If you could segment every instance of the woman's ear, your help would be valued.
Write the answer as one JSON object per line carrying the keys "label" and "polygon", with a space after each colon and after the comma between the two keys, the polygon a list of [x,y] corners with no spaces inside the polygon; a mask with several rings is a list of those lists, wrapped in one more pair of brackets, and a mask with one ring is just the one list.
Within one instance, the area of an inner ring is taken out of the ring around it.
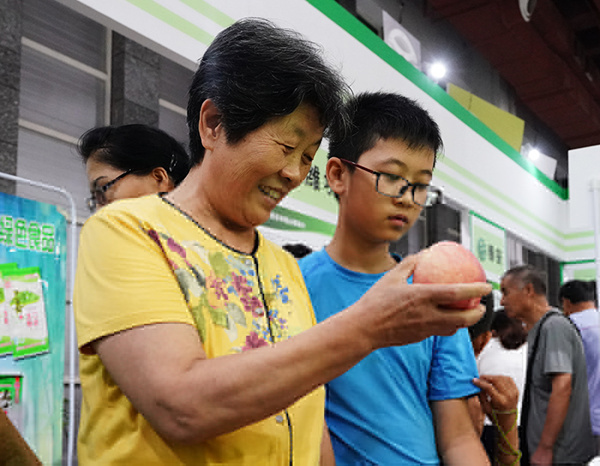
{"label": "woman's ear", "polygon": [[174,184],[167,172],[163,167],[155,167],[150,174],[156,183],[158,187],[158,192],[168,192],[174,189]]}
{"label": "woman's ear", "polygon": [[329,187],[338,196],[345,191],[345,183],[344,181],[348,174],[348,169],[340,159],[336,157],[333,157],[328,160],[326,167],[326,175]]}
{"label": "woman's ear", "polygon": [[221,115],[219,110],[211,99],[207,99],[203,103],[200,110],[198,129],[202,144],[205,149],[210,151],[213,150],[217,140],[223,133],[223,128],[221,124]]}

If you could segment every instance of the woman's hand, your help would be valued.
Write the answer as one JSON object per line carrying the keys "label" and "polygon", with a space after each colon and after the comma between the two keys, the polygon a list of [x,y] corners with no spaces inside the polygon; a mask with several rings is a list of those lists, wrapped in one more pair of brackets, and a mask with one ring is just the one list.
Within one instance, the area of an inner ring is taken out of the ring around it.
{"label": "woman's hand", "polygon": [[491,292],[491,286],[484,283],[452,284],[407,284],[407,279],[412,275],[416,262],[416,256],[409,256],[387,273],[353,306],[348,310],[355,314],[356,321],[362,328],[373,349],[381,347],[414,343],[433,335],[451,335],[459,329],[476,323],[483,315],[484,309],[481,305],[469,310],[448,309],[448,304],[460,300],[483,296]]}
{"label": "woman's hand", "polygon": [[[499,413],[512,411],[517,409],[519,396],[519,391],[514,381],[511,377],[502,375],[481,375],[478,379],[474,379],[473,383],[482,390],[479,395],[482,410],[491,418],[492,412]],[[516,412],[510,414],[515,414]]]}
{"label": "woman's hand", "polygon": [[479,395],[480,404],[483,410],[494,423],[498,430],[496,441],[494,460],[494,465],[504,465],[509,464],[517,466],[520,464],[520,457],[518,431],[517,424],[519,391],[514,381],[511,377],[500,375],[481,375],[478,379],[474,379],[473,383],[482,390]]}

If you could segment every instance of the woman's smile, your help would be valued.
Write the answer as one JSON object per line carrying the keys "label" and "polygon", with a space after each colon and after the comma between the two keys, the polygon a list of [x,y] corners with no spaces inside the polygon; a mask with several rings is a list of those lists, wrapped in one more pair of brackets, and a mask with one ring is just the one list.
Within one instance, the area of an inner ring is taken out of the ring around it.
{"label": "woman's smile", "polygon": [[267,186],[263,185],[259,185],[259,190],[264,194],[270,198],[278,202],[279,201],[285,196],[285,193],[281,190]]}

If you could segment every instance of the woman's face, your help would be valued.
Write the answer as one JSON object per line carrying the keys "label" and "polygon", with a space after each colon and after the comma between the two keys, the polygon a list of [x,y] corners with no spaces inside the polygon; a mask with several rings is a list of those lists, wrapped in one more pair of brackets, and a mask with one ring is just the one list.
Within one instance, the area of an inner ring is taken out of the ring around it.
{"label": "woman's face", "polygon": [[225,223],[235,229],[253,228],[267,221],[271,212],[291,190],[299,186],[307,175],[320,144],[324,129],[319,120],[319,115],[315,108],[307,104],[302,104],[292,113],[282,117],[276,117],[234,144],[228,143],[223,128],[219,125],[215,131],[214,145],[206,153],[202,164],[210,175],[206,181],[213,186],[206,186],[212,194],[211,203],[217,216]]}
{"label": "woman's face", "polygon": [[[173,189],[173,185],[165,170],[161,168],[157,169],[146,175],[138,175],[134,172],[128,173],[103,162],[98,161],[93,155],[88,160],[86,164],[86,171],[92,197],[95,201],[96,207],[100,207],[116,200],[128,198],[134,198],[165,191],[169,191]],[[159,169],[164,173],[155,173]]]}

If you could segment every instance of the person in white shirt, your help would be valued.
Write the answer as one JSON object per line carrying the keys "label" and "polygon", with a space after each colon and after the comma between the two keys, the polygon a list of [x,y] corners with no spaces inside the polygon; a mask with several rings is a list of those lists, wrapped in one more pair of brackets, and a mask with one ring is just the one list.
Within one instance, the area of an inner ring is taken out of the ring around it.
{"label": "person in white shirt", "polygon": [[[494,314],[491,326],[492,337],[488,343],[482,350],[477,359],[478,370],[480,374],[499,374],[511,376],[519,390],[519,412],[522,404],[522,397],[526,373],[527,357],[527,333],[520,322],[507,316],[504,309],[500,308]],[[485,425],[491,425],[488,419]],[[521,418],[519,413],[518,423]]]}

